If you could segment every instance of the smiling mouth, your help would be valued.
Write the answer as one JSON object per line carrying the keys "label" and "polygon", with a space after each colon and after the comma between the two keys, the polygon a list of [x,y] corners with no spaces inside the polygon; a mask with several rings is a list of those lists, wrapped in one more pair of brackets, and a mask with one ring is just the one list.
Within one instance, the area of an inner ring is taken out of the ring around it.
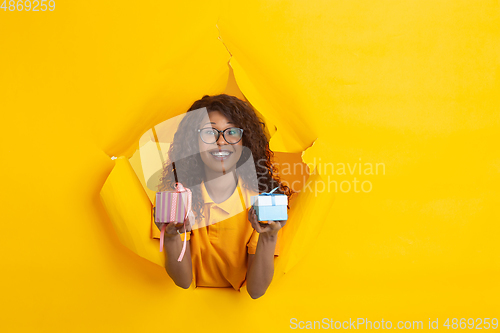
{"label": "smiling mouth", "polygon": [[220,160],[224,160],[228,158],[232,153],[232,152],[226,150],[218,151],[219,150],[215,151],[210,152],[210,153],[215,159]]}

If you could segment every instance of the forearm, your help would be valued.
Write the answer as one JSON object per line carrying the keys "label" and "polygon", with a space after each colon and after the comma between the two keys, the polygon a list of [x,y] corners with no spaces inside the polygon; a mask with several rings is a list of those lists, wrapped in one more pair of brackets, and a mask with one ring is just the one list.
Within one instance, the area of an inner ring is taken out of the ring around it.
{"label": "forearm", "polygon": [[273,278],[274,272],[274,254],[277,241],[277,235],[260,234],[254,258],[247,272],[247,290],[251,297],[255,299],[264,295]]}
{"label": "forearm", "polygon": [[192,265],[190,247],[190,241],[187,241],[185,255],[179,263],[178,259],[182,249],[183,243],[180,236],[178,235],[171,237],[165,236],[164,240],[165,260],[165,267],[167,272],[177,286],[185,289],[189,288],[192,281]]}

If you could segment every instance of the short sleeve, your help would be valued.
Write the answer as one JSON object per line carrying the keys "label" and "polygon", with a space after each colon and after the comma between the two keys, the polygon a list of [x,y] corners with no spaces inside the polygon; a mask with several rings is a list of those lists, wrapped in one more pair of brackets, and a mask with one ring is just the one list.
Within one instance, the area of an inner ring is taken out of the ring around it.
{"label": "short sleeve", "polygon": [[[194,227],[195,221],[195,216],[193,212],[191,210],[188,215],[188,222],[192,229],[193,225]],[[190,240],[191,232],[193,231],[188,231],[185,233],[181,233],[181,240],[184,241],[184,238],[187,237],[187,240]]]}
{"label": "short sleeve", "polygon": [[[247,245],[248,250],[248,254],[255,254],[256,252],[258,242],[259,234],[257,231],[253,230],[251,237]],[[277,237],[277,241],[274,254],[275,256],[279,256],[280,244],[282,229],[278,231]]]}
{"label": "short sleeve", "polygon": [[255,254],[258,241],[258,234],[254,228],[251,237],[248,243],[247,242],[248,253],[251,254]]}
{"label": "short sleeve", "polygon": [[151,237],[159,239],[160,237],[160,231],[158,227],[155,222],[155,207],[152,207],[151,210]]}
{"label": "short sleeve", "polygon": [[184,241],[184,237],[185,239],[187,236],[187,241],[189,241],[190,240],[191,232],[192,231],[187,231],[186,233],[182,233],[180,234],[181,240],[182,241]]}

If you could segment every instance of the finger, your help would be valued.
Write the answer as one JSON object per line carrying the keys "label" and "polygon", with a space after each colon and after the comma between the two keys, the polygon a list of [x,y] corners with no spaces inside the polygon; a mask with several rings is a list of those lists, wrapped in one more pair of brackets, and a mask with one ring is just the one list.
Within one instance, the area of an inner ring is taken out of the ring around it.
{"label": "finger", "polygon": [[161,223],[155,223],[159,230],[161,231],[162,227],[163,224]]}
{"label": "finger", "polygon": [[264,232],[273,232],[277,231],[282,228],[281,227],[279,221],[268,221],[268,224],[264,225],[267,227],[263,228]]}
{"label": "finger", "polygon": [[168,224],[172,230],[176,231],[177,230],[183,226],[183,224],[182,223],[170,222]]}
{"label": "finger", "polygon": [[180,231],[184,229],[184,224],[182,223],[175,223],[175,229],[176,229]]}
{"label": "finger", "polygon": [[259,220],[258,219],[257,215],[255,211],[254,209],[252,219],[254,228],[256,231],[260,233],[264,231],[263,227]]}
{"label": "finger", "polygon": [[265,233],[269,232],[270,228],[269,228],[268,224],[259,224],[260,229],[260,233]]}
{"label": "finger", "polygon": [[276,230],[280,230],[282,227],[283,229],[283,227],[286,222],[287,221],[275,221]]}
{"label": "finger", "polygon": [[180,232],[185,233],[188,231],[188,225],[183,225]]}
{"label": "finger", "polygon": [[196,219],[193,213],[191,211],[190,213],[185,221],[186,227],[188,231],[191,231],[193,225],[194,225],[196,221],[195,221]]}
{"label": "finger", "polygon": [[258,217],[255,209],[253,207],[251,211],[251,216],[254,221],[258,221]]}
{"label": "finger", "polygon": [[248,219],[252,224],[257,220],[256,216],[254,212],[250,210],[248,215]]}
{"label": "finger", "polygon": [[263,232],[262,231],[261,225],[260,224],[256,217],[253,217],[251,223],[252,223],[252,227],[259,233]]}
{"label": "finger", "polygon": [[252,217],[254,212],[254,208],[252,206],[248,211],[248,218],[250,221]]}
{"label": "finger", "polygon": [[274,221],[268,221],[268,227],[269,231],[276,231],[274,230],[279,229],[279,224]]}
{"label": "finger", "polygon": [[257,222],[259,221],[253,221],[252,223],[252,227],[258,232],[260,233],[262,230],[262,229],[259,223]]}
{"label": "finger", "polygon": [[165,231],[165,232],[169,234],[173,234],[176,233],[176,230],[172,223],[165,223],[166,226]]}

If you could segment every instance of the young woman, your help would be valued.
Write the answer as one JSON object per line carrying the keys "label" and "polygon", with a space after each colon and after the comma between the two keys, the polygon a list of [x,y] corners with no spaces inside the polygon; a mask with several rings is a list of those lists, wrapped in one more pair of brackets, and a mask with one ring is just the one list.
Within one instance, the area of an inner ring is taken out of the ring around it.
{"label": "young woman", "polygon": [[[181,122],[168,152],[168,159],[175,162],[165,164],[159,187],[160,191],[173,190],[177,181],[192,191],[192,211],[195,217],[183,225],[170,223],[166,227],[164,241],[167,272],[177,285],[187,289],[194,280],[197,287],[232,287],[238,291],[245,281],[251,298],[258,298],[266,292],[274,274],[274,255],[279,254],[277,249],[278,233],[287,221],[275,221],[259,222],[253,209],[246,210],[251,196],[279,187],[274,193],[282,193],[290,197],[292,191],[280,182],[271,160],[273,155],[264,132],[263,125],[249,104],[235,97],[223,94],[214,96],[205,96],[193,104]],[[183,260],[177,262],[185,237],[188,243]],[[195,112],[204,107],[208,112]]]}

